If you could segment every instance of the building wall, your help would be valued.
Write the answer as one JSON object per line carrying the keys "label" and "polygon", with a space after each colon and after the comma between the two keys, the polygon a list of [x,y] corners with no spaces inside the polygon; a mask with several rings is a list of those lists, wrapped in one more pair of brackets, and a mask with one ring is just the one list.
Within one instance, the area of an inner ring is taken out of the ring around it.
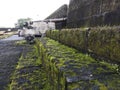
{"label": "building wall", "polygon": [[120,0],[70,0],[68,15],[68,19],[67,24],[68,27],[73,27],[88,26],[106,25],[119,25],[120,23]]}
{"label": "building wall", "polygon": [[55,23],[53,22],[49,22],[37,21],[38,22],[33,22],[33,25],[32,25],[34,29],[41,32],[41,33],[45,33],[47,30],[51,30],[55,29]]}

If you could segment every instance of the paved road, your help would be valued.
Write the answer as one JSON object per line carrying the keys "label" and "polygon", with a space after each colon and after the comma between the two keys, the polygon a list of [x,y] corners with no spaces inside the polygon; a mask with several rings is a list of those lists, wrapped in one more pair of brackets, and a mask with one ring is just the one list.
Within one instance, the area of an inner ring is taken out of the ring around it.
{"label": "paved road", "polygon": [[20,40],[23,38],[17,38],[17,36],[15,35],[10,37],[9,38],[0,40],[0,90],[5,90],[5,88],[10,82],[10,77],[15,68],[15,66],[16,66],[20,56],[21,56],[22,50],[23,50],[23,46],[20,46],[16,45],[14,40]]}
{"label": "paved road", "polygon": [[18,35],[14,35],[12,36],[11,36],[5,39],[0,40],[1,41],[10,41],[21,40],[25,38],[21,37],[18,37]]}

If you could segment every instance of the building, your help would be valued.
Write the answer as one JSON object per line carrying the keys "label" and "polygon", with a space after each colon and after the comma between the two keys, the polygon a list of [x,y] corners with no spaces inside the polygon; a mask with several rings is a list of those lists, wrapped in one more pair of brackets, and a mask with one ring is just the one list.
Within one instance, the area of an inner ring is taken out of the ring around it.
{"label": "building", "polygon": [[55,11],[44,20],[45,21],[50,22],[54,22],[55,24],[55,29],[61,29],[66,27],[67,18],[68,6],[65,4],[63,5]]}
{"label": "building", "polygon": [[54,30],[55,28],[55,23],[53,22],[41,21],[33,21],[33,25],[31,26],[35,29],[34,30],[40,31],[41,33],[45,33],[47,29],[48,30]]}

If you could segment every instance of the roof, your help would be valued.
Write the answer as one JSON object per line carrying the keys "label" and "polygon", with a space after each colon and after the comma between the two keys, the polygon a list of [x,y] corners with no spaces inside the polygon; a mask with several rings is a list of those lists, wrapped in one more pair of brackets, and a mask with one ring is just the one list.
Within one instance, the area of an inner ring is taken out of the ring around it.
{"label": "roof", "polygon": [[61,18],[49,19],[43,20],[46,22],[51,22],[62,21],[67,20],[67,16],[66,18]]}

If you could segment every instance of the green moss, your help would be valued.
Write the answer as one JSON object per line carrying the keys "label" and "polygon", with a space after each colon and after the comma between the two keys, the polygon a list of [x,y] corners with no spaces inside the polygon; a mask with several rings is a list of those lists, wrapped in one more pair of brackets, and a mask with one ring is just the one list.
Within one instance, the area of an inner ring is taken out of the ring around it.
{"label": "green moss", "polygon": [[[31,90],[42,90],[47,82],[47,77],[44,67],[41,66],[41,63],[38,62],[40,61],[38,56],[39,56],[37,51],[36,51],[37,49],[35,47],[35,46],[30,45],[32,46],[27,46],[24,50],[25,52],[28,51],[26,52],[28,53],[23,53],[20,58],[17,66],[15,71],[12,75],[11,80],[11,82],[7,90],[26,90],[24,89]],[[27,51],[28,47],[30,49]],[[35,50],[36,52],[34,52]]]}
{"label": "green moss", "polygon": [[96,80],[95,83],[99,86],[100,90],[108,90],[108,88],[103,84]]}
{"label": "green moss", "polygon": [[[10,89],[11,90],[15,90],[13,89],[19,90],[23,89],[36,90],[62,90],[68,89],[69,90],[80,89],[93,90],[94,88],[98,88],[98,90],[107,90],[111,89],[116,90],[119,86],[120,82],[120,78],[118,72],[119,65],[115,64],[111,64],[107,62],[103,61],[97,61],[91,57],[87,54],[83,54],[81,53],[77,50],[61,44],[58,42],[48,38],[43,38],[43,40],[39,41],[40,40],[36,40],[36,44],[34,46],[30,46],[30,48],[31,50],[26,53],[22,54],[19,60],[18,64],[14,73],[11,79],[12,81],[9,87]],[[69,77],[71,77],[72,82],[67,81],[68,76]],[[20,81],[22,80],[23,82]]]}
{"label": "green moss", "polygon": [[[84,78],[84,73],[88,79],[88,81],[90,77],[85,74],[91,73],[90,74],[90,76],[95,77],[93,76],[98,77],[100,74],[101,82],[100,82],[99,78],[98,81],[99,82],[101,83],[96,83],[95,81],[89,85],[86,81],[82,80],[81,80],[77,82],[82,83],[83,86],[80,85],[82,84],[70,84],[69,89],[70,90],[77,88],[83,88],[88,87],[92,88],[87,90],[90,90],[95,87],[97,86],[93,86],[97,84],[100,89],[106,90],[107,87],[108,89],[111,84],[109,82],[110,79],[113,79],[113,76],[118,79],[117,77],[118,76],[116,71],[118,67],[118,65],[108,63],[104,61],[99,62],[92,58],[87,54],[83,54],[76,50],[67,46],[61,44],[53,40],[46,38],[44,38],[43,41],[47,43],[43,45],[44,44],[40,43],[42,45],[38,45],[40,46],[41,56],[43,60],[44,63],[45,61],[44,66],[46,67],[46,71],[48,74],[49,86],[50,84],[49,88],[53,90],[57,90],[57,88],[60,88],[60,90],[64,90],[66,87],[66,77],[77,77],[75,76],[83,77],[83,80]],[[107,74],[109,73],[113,73],[109,76],[111,78],[108,78],[103,79],[103,76],[101,75]],[[108,87],[105,86],[105,81],[107,81]],[[115,81],[111,80],[113,84],[116,80]],[[115,72],[117,76],[115,76],[114,75]],[[111,86],[116,86],[115,84]],[[44,57],[42,56],[44,53]],[[68,81],[67,84],[69,85]],[[83,76],[82,75],[83,73]]]}
{"label": "green moss", "polygon": [[79,84],[73,83],[72,83],[68,85],[68,90],[80,89],[78,88],[80,87]]}
{"label": "green moss", "polygon": [[14,44],[19,45],[25,45],[26,43],[26,41],[24,40],[19,40],[21,41],[16,41],[16,43]]}
{"label": "green moss", "polygon": [[64,29],[60,31],[58,30],[51,31],[47,31],[46,35],[51,38],[57,41],[58,41],[63,44],[67,45],[71,47],[73,47],[83,52],[84,52],[88,51],[96,54],[101,57],[108,58],[111,60],[113,60],[119,62],[120,58],[120,48],[119,41],[120,37],[119,28],[115,27],[104,26],[102,27],[97,27],[91,28],[91,29],[88,34],[88,32],[87,29],[83,28]]}

